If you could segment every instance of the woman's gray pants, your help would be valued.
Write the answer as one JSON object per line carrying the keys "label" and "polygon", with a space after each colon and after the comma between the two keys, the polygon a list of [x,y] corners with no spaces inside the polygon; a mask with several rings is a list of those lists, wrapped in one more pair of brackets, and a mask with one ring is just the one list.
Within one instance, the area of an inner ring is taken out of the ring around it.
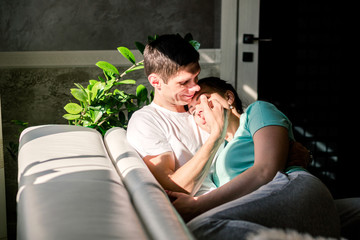
{"label": "woman's gray pants", "polygon": [[208,240],[213,239],[246,239],[246,234],[256,232],[261,229],[272,228],[291,229],[296,230],[301,233],[308,233],[314,236],[319,236],[340,238],[340,222],[338,213],[333,199],[330,193],[324,184],[316,177],[304,171],[298,171],[288,174],[278,172],[272,181],[253,192],[245,196],[212,209],[188,222],[188,226],[197,239],[204,239]]}

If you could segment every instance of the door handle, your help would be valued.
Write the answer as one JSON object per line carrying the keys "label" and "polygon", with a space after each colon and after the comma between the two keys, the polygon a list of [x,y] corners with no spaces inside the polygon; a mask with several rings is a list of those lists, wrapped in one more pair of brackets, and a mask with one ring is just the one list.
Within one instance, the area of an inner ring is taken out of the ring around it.
{"label": "door handle", "polygon": [[268,42],[273,40],[271,39],[261,39],[257,37],[254,36],[254,34],[243,34],[243,43],[246,44],[252,44],[256,41],[261,41]]}

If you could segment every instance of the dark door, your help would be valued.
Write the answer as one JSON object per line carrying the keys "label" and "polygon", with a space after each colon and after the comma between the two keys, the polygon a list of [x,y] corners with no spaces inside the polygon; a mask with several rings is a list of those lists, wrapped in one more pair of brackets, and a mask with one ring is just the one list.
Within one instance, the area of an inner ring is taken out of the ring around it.
{"label": "dark door", "polygon": [[355,173],[354,167],[356,163],[353,158],[349,159],[346,153],[353,151],[343,144],[345,139],[341,133],[344,129],[345,121],[341,120],[340,102],[342,94],[341,89],[344,66],[343,51],[340,47],[343,29],[343,14],[339,9],[337,5],[329,1],[310,1],[306,0],[296,1],[280,0],[276,1],[260,1],[260,38],[272,38],[271,42],[259,42],[259,66],[258,93],[259,99],[267,100],[276,104],[282,111],[288,115],[294,126],[296,139],[300,141],[310,149],[315,158],[310,171],[323,180],[335,197],[360,196],[358,187],[349,189],[349,185],[353,186]]}

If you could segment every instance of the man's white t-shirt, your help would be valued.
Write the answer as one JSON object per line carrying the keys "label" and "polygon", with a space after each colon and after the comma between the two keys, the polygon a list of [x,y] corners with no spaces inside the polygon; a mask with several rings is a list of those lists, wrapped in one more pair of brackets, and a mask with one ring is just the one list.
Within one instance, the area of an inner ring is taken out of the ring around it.
{"label": "man's white t-shirt", "polygon": [[152,103],[135,112],[130,119],[127,130],[127,140],[135,149],[139,153],[141,157],[158,155],[167,152],[174,152],[176,160],[176,169],[185,164],[189,160],[190,160],[203,144],[208,136],[208,134],[198,128],[192,115],[187,112],[179,113],[168,110],[152,102]]}

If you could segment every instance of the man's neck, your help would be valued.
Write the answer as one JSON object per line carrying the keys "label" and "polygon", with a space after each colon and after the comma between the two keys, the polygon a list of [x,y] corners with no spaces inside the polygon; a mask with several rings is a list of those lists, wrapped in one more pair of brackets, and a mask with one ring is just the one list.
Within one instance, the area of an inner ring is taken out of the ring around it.
{"label": "man's neck", "polygon": [[161,100],[158,98],[154,97],[154,98],[153,102],[159,106],[164,108],[170,111],[182,113],[180,112],[186,112],[185,108],[183,107],[185,106],[173,104],[166,101]]}

